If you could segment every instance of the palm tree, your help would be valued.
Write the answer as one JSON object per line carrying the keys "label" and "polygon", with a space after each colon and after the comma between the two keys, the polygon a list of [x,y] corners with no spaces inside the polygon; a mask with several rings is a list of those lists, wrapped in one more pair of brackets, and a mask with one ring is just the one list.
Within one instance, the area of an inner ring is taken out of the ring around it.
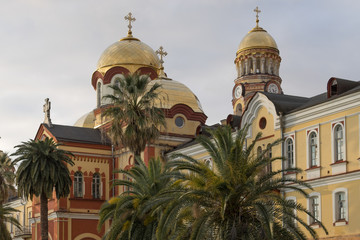
{"label": "palm tree", "polygon": [[157,90],[160,86],[159,84],[155,84],[149,89],[147,88],[150,78],[146,75],[139,75],[136,73],[131,75],[126,75],[118,78],[114,85],[110,86],[110,87],[115,93],[103,96],[105,99],[109,99],[112,105],[109,109],[108,107],[102,115],[112,117],[112,124],[110,129],[113,139],[116,144],[120,144],[130,149],[135,155],[135,159],[139,158],[141,153],[145,148],[146,144],[156,139],[160,134],[159,127],[164,126],[165,128],[165,119],[163,111],[159,108],[155,106],[155,101],[159,100],[158,92]]}
{"label": "palm tree", "polygon": [[11,215],[15,212],[18,212],[18,210],[6,206],[6,207],[1,204],[0,205],[0,239],[5,240],[11,240],[12,238],[6,226],[6,223],[9,223],[15,225],[15,227],[20,228],[22,228],[21,227],[20,223]]}
{"label": "palm tree", "polygon": [[0,151],[0,205],[7,201],[9,194],[9,190],[14,191],[15,189],[13,185],[14,184],[15,176],[15,172],[14,174],[15,169],[13,164],[7,154]]}
{"label": "palm tree", "polygon": [[8,240],[12,239],[6,227],[6,223],[13,223],[16,227],[20,227],[20,225],[16,219],[11,215],[18,210],[16,210],[3,204],[7,202],[9,195],[9,191],[14,191],[15,189],[13,185],[15,178],[15,168],[7,154],[1,151],[0,152],[0,239]]}
{"label": "palm tree", "polygon": [[161,204],[161,200],[154,200],[154,196],[172,184],[172,180],[176,178],[177,174],[166,166],[162,166],[161,159],[150,159],[148,168],[143,161],[139,160],[137,165],[129,170],[118,170],[117,172],[122,173],[128,178],[124,180],[115,180],[114,184],[118,186],[123,186],[126,190],[118,196],[111,199],[101,207],[98,228],[100,230],[106,220],[111,220],[111,225],[109,230],[102,239],[124,239],[150,240],[155,239],[155,235],[161,212],[153,209],[153,206]]}
{"label": "palm tree", "polygon": [[[221,127],[211,132],[212,139],[201,135],[198,139],[199,143],[208,151],[214,163],[215,170],[211,169],[204,163],[182,154],[174,154],[173,160],[169,162],[169,166],[184,173],[181,185],[177,183],[171,190],[163,192],[161,195],[170,199],[166,205],[159,224],[157,235],[158,239],[165,239],[171,234],[174,239],[185,239],[181,237],[187,235],[186,239],[214,239],[219,240],[226,239],[306,239],[305,233],[296,225],[300,225],[316,239],[316,232],[293,211],[302,212],[313,217],[302,205],[284,199],[279,190],[292,189],[307,197],[307,192],[298,186],[312,189],[307,183],[293,179],[286,179],[281,176],[285,170],[280,170],[264,172],[264,168],[273,162],[282,158],[269,158],[268,152],[270,148],[279,143],[279,141],[274,142],[263,152],[258,155],[254,155],[256,143],[262,135],[257,135],[254,141],[246,148],[246,141],[247,127],[237,132],[235,139],[230,127]],[[287,171],[300,172],[296,167]],[[319,222],[320,226],[327,232],[323,225]],[[295,185],[287,185],[291,182]]]}
{"label": "palm tree", "polygon": [[16,180],[18,188],[18,193],[21,197],[33,199],[33,196],[40,197],[41,209],[41,240],[48,240],[48,200],[52,195],[54,190],[56,194],[56,198],[65,197],[69,194],[72,182],[67,164],[72,165],[74,164],[71,159],[72,153],[58,148],[60,144],[55,143],[52,138],[47,137],[43,140],[30,140],[14,147],[18,149],[13,155],[18,157],[12,162],[15,164],[20,162],[20,164],[16,174]]}

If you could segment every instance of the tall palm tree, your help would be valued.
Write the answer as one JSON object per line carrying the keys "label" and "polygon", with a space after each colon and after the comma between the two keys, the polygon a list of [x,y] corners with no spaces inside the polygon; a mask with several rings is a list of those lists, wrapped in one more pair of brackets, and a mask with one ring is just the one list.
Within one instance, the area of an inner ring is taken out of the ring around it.
{"label": "tall palm tree", "polygon": [[110,100],[112,106],[106,109],[102,115],[112,117],[112,124],[110,129],[113,139],[116,144],[120,144],[130,149],[134,154],[136,158],[135,159],[139,158],[141,153],[145,148],[146,144],[156,139],[160,135],[159,126],[165,126],[165,119],[163,111],[159,108],[155,106],[155,101],[159,101],[158,90],[161,86],[158,84],[154,84],[149,90],[147,86],[150,79],[148,75],[139,75],[136,73],[119,77],[113,86],[109,86],[113,90],[113,94],[105,95],[104,98]]}
{"label": "tall palm tree", "polygon": [[41,240],[48,240],[48,200],[52,195],[53,191],[55,191],[57,199],[61,197],[66,197],[69,193],[72,182],[70,177],[70,173],[67,164],[72,165],[74,164],[71,159],[72,153],[58,148],[59,144],[55,143],[52,138],[47,137],[43,140],[30,140],[14,147],[18,149],[12,155],[18,156],[13,162],[13,164],[20,163],[16,175],[16,180],[18,188],[18,194],[22,197],[33,199],[33,196],[40,197],[41,209]]}
{"label": "tall palm tree", "polygon": [[[292,189],[307,197],[307,193],[300,187],[311,188],[307,183],[293,179],[286,179],[281,176],[284,170],[280,170],[264,172],[264,168],[269,164],[282,158],[269,158],[268,152],[271,147],[279,143],[279,141],[272,143],[268,149],[258,155],[254,154],[256,144],[261,135],[257,135],[254,141],[246,148],[246,141],[247,127],[237,132],[234,139],[230,127],[221,127],[211,132],[212,139],[201,135],[198,139],[199,143],[208,151],[214,163],[215,170],[210,169],[207,165],[188,156],[181,154],[173,155],[174,160],[169,162],[169,166],[184,173],[181,185],[178,183],[169,191],[162,192],[162,196],[171,199],[166,206],[160,222],[157,234],[158,239],[165,239],[170,234],[176,239],[183,239],[182,236],[187,236],[187,239],[214,239],[218,240],[253,239],[306,239],[305,232],[297,226],[300,225],[316,239],[316,232],[293,211],[302,212],[313,217],[302,205],[284,199],[279,190]],[[300,172],[298,168],[294,168],[289,171]],[[319,222],[320,226],[327,232],[323,225]],[[291,182],[295,185],[287,185]]]}
{"label": "tall palm tree", "polygon": [[17,219],[12,216],[14,212],[18,212],[19,211],[10,207],[4,206],[1,203],[0,205],[0,239],[5,240],[11,240],[12,238],[7,228],[6,223],[9,223],[14,225],[15,227],[20,228],[21,228],[21,226]]}
{"label": "tall palm tree", "polygon": [[98,229],[100,231],[106,220],[111,220],[111,225],[109,230],[102,239],[123,239],[150,240],[155,239],[155,235],[161,212],[153,209],[153,205],[161,204],[158,200],[154,201],[153,197],[163,190],[167,188],[178,175],[165,165],[163,167],[160,159],[150,159],[148,168],[143,161],[139,160],[137,165],[129,170],[118,170],[119,173],[123,173],[128,178],[124,180],[117,180],[113,183],[118,186],[123,186],[126,190],[118,196],[111,199],[101,207]]}
{"label": "tall palm tree", "polygon": [[0,151],[0,205],[7,201],[9,194],[9,190],[14,191],[15,189],[13,185],[14,184],[15,176],[15,169],[13,164],[11,160],[5,152]]}

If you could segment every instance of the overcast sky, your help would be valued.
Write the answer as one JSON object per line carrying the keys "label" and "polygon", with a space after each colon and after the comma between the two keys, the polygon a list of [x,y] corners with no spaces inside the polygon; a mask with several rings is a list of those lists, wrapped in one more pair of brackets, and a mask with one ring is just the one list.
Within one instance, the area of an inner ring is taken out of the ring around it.
{"label": "overcast sky", "polygon": [[165,59],[165,70],[169,77],[185,84],[197,95],[208,118],[207,124],[211,125],[218,122],[232,112],[231,100],[234,81],[236,74],[234,60],[238,45],[247,32],[255,26],[255,14],[252,10],[258,5],[260,10],[260,26],[267,30],[277,42],[282,60],[280,68],[280,75],[283,81],[282,87],[286,95],[312,96],[325,91],[327,80],[332,76],[354,80],[360,80],[360,51],[359,47],[360,39],[360,1],[356,0],[178,0],[60,0],[1,0],[0,15],[0,72],[1,76],[0,99],[0,149],[12,153],[15,145],[34,137],[38,128],[44,117],[43,109],[44,99],[48,97],[52,103],[51,117],[54,124],[73,125],[79,117],[95,108],[96,102],[95,92],[91,85],[91,77],[96,68],[99,57],[107,47],[127,34],[127,24],[123,17],[131,11],[136,19],[133,25],[133,35],[156,50],[161,44],[169,54]]}

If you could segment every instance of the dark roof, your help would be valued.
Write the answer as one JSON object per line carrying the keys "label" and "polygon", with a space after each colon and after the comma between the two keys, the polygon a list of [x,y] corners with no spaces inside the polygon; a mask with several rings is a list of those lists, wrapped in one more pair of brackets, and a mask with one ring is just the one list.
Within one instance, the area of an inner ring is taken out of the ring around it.
{"label": "dark roof", "polygon": [[286,113],[304,104],[309,101],[309,98],[297,96],[270,93],[266,92],[262,93],[275,105],[276,110],[278,114],[281,112],[285,114]]}
{"label": "dark roof", "polygon": [[331,77],[329,81],[336,79],[339,89],[336,95],[333,95],[329,97],[328,92],[325,92],[315,96],[309,98],[282,94],[276,94],[265,92],[260,92],[263,94],[275,105],[276,110],[278,114],[281,112],[285,114],[298,111],[313,106],[341,97],[345,96],[352,93],[359,92],[360,90],[360,82],[336,78],[332,78]]}
{"label": "dark roof", "polygon": [[[204,135],[208,137],[211,137],[211,135],[209,132],[209,130],[214,130],[224,125],[218,124],[210,125],[212,126],[205,125],[201,126],[201,130],[199,134],[202,135]],[[173,149],[170,150],[166,152],[166,154],[169,153],[176,151],[180,149],[183,149],[188,147],[191,146],[198,144],[198,141],[194,138],[185,143],[181,144],[177,146]]]}
{"label": "dark roof", "polygon": [[53,124],[51,128],[46,124],[42,124],[43,126],[51,132],[51,134],[55,136],[58,141],[84,143],[93,144],[110,145],[111,143],[108,137],[104,134],[98,129],[70,126]]}

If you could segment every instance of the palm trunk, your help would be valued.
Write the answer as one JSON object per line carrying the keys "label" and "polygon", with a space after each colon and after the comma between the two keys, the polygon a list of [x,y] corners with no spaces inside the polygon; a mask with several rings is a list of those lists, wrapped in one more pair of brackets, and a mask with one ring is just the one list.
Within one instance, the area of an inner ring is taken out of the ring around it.
{"label": "palm trunk", "polygon": [[41,193],[40,197],[41,209],[41,213],[40,217],[41,223],[41,240],[48,240],[48,201],[47,197],[45,193]]}

